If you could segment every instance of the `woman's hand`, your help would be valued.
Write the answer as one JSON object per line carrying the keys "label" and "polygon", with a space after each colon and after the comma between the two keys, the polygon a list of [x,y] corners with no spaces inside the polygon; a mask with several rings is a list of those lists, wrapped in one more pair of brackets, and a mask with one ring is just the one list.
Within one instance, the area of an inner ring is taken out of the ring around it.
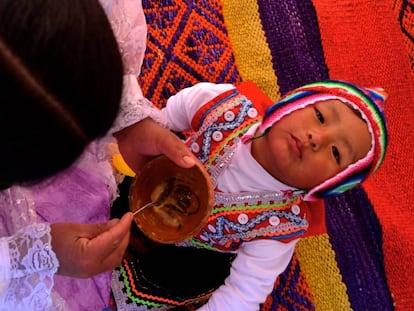
{"label": "woman's hand", "polygon": [[141,167],[152,157],[157,155],[164,154],[180,167],[188,168],[193,166],[196,160],[183,142],[175,134],[158,124],[150,118],[147,118],[114,134],[118,142],[118,146],[124,160],[133,171],[138,172]]}
{"label": "woman's hand", "polygon": [[61,223],[56,223],[51,225],[52,247],[59,261],[59,265],[58,274],[81,278],[87,278],[112,269],[120,264],[129,242],[131,224],[133,219],[132,213],[127,213],[120,219],[113,219],[105,223],[95,224]]}

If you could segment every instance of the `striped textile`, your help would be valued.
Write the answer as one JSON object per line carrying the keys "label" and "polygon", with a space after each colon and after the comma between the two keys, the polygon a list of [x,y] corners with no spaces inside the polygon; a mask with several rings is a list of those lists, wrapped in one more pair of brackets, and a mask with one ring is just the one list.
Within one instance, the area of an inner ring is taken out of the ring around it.
{"label": "striped textile", "polygon": [[414,158],[410,152],[414,146],[414,76],[414,2],[406,0],[344,0],[335,2],[328,0],[206,0],[200,1],[178,0],[142,0],[148,24],[148,47],[139,81],[146,96],[160,107],[165,104],[167,98],[183,88],[202,81],[239,83],[244,80],[254,80],[274,101],[289,90],[304,84],[327,78],[346,80],[365,86],[381,86],[390,93],[384,109],[388,118],[390,140],[387,157],[378,172],[360,187],[334,198],[325,199],[327,233],[299,241],[295,255],[284,274],[277,280],[274,290],[263,305],[262,310],[414,310],[414,278],[409,276],[414,265],[414,208],[410,201],[413,197],[413,178]]}

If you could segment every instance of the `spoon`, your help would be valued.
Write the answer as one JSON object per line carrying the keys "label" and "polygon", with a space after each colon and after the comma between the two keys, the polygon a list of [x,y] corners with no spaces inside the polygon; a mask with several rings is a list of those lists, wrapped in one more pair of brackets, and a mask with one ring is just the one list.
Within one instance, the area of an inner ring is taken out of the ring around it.
{"label": "spoon", "polygon": [[133,212],[133,216],[137,215],[139,213],[148,207],[156,205],[155,203],[157,202],[153,201],[151,202],[150,202],[146,204],[140,208]]}
{"label": "spoon", "polygon": [[156,206],[161,204],[167,198],[170,193],[171,192],[175,177],[166,182],[166,185],[154,200],[146,204],[135,211],[133,212],[133,216],[137,215],[138,214],[145,209],[152,206]]}

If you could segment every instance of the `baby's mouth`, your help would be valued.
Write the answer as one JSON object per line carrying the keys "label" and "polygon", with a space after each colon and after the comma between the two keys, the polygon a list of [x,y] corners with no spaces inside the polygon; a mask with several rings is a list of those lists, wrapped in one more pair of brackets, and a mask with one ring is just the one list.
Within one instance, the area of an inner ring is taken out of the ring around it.
{"label": "baby's mouth", "polygon": [[292,149],[293,153],[298,159],[302,159],[302,145],[303,145],[301,141],[296,137],[292,135],[291,134],[291,138],[290,142]]}

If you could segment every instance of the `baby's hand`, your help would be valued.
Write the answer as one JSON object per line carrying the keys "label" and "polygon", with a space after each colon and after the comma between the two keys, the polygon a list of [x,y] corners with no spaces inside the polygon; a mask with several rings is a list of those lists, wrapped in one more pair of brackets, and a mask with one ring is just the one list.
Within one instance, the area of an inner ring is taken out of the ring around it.
{"label": "baby's hand", "polygon": [[56,254],[59,261],[59,265],[58,274],[82,278],[87,278],[103,272],[108,271],[119,265],[122,259],[129,241],[131,224],[133,219],[132,213],[126,213],[120,220],[114,219],[105,223],[95,224],[57,223],[51,225],[52,245],[52,249]]}

